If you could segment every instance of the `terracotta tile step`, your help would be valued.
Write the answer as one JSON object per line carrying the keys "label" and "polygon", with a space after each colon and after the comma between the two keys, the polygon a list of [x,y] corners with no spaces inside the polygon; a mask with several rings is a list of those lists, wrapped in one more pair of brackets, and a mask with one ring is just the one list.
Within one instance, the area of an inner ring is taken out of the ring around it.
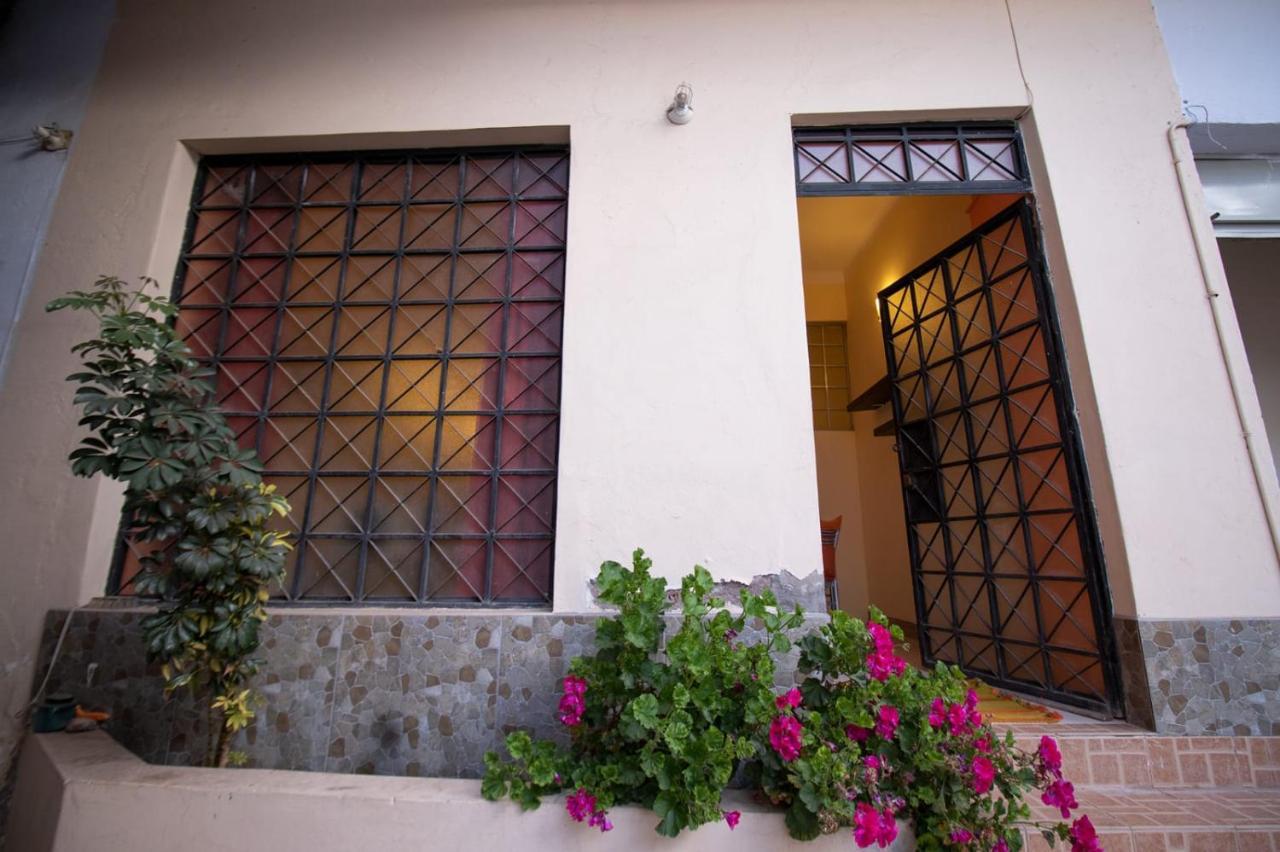
{"label": "terracotta tile step", "polygon": [[1104,734],[1071,731],[1086,725],[1009,726],[1022,748],[1035,749],[1043,732],[1056,738],[1063,756],[1064,774],[1077,786],[1120,785],[1136,789],[1172,790],[1210,788],[1245,788],[1280,790],[1280,737],[1164,737],[1133,729]]}
{"label": "terracotta tile step", "polygon": [[[1275,852],[1280,852],[1280,790],[1261,790],[1254,788],[1222,788],[1210,790],[1158,790],[1118,788],[1076,788],[1082,812],[1087,813],[1098,830],[1104,848],[1110,852]],[[1038,802],[1033,802],[1033,819],[1050,821],[1058,819],[1060,814]],[[1046,850],[1050,848],[1033,828],[1026,829],[1029,850]]]}

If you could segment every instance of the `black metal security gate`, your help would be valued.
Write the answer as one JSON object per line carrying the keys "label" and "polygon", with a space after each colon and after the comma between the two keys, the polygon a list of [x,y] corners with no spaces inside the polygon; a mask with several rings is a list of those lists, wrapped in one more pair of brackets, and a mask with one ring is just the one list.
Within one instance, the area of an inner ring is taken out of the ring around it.
{"label": "black metal security gate", "polygon": [[1053,308],[1038,248],[1030,205],[1022,200],[879,293],[905,506],[921,650],[925,659],[952,662],[990,682],[1100,712],[1115,712],[1118,693],[1105,586]]}

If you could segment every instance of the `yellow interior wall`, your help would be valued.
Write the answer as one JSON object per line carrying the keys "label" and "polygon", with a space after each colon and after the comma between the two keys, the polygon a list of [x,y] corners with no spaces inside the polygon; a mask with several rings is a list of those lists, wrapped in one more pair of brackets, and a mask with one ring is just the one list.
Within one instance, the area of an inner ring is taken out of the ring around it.
{"label": "yellow interior wall", "polygon": [[[857,395],[886,374],[883,344],[875,294],[1016,200],[1014,195],[964,196],[805,197],[799,200],[802,255],[807,267],[817,264],[829,265],[843,260],[844,318],[848,325],[848,347],[852,394]],[[819,502],[825,518],[835,494],[846,491],[856,495],[857,515],[846,514],[838,560],[843,609],[858,614],[870,601],[892,617],[914,623],[915,615],[898,465],[893,437],[875,437],[874,428],[890,417],[887,406],[875,411],[854,414],[854,431],[845,433],[853,447],[824,448],[823,443],[834,443],[818,432],[818,468]],[[806,311],[819,310],[831,300],[825,292],[833,277],[806,268]],[[850,484],[856,471],[856,489]]]}
{"label": "yellow interior wall", "polygon": [[[865,551],[862,544],[862,504],[860,492],[857,449],[855,433],[849,430],[814,430],[819,509],[822,519],[844,518],[836,550],[836,564],[840,609],[855,615],[864,614],[869,600]],[[807,322],[846,322],[846,287],[842,276],[823,278],[807,276],[804,283]],[[850,342],[846,340],[846,352],[850,351]]]}

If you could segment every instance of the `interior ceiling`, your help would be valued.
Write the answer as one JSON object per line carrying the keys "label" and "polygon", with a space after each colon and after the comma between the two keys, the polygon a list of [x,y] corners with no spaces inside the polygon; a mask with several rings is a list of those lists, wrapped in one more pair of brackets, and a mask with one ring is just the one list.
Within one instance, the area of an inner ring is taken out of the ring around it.
{"label": "interior ceiling", "polygon": [[932,213],[954,215],[955,210],[965,211],[981,198],[984,209],[998,210],[1015,200],[1018,196],[966,195],[898,195],[894,196],[860,196],[802,197],[797,200],[803,276],[807,284],[842,284],[845,271],[854,259],[876,235],[879,228],[890,217],[927,217]]}

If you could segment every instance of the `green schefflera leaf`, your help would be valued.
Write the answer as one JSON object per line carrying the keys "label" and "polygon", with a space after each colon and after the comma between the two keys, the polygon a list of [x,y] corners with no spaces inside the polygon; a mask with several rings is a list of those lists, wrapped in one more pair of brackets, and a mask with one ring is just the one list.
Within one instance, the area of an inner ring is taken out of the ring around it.
{"label": "green schefflera leaf", "polygon": [[89,433],[71,455],[72,471],[79,475],[104,475],[124,482],[129,536],[140,546],[142,571],[133,582],[137,593],[157,595],[163,602],[158,612],[140,623],[150,659],[160,664],[167,691],[190,687],[222,723],[205,763],[221,765],[230,759],[229,737],[253,721],[255,696],[248,684],[261,665],[254,655],[271,587],[281,581],[288,544],[283,536],[266,528],[266,513],[250,509],[266,493],[256,455],[235,445],[234,434],[214,400],[212,388],[169,319],[177,313],[176,305],[145,291],[157,284],[147,278],[139,290],[114,277],[103,277],[90,288],[50,302],[47,311],[74,310],[89,313],[98,323],[97,336],[71,346],[83,366],[68,378],[77,385],[73,400]]}

